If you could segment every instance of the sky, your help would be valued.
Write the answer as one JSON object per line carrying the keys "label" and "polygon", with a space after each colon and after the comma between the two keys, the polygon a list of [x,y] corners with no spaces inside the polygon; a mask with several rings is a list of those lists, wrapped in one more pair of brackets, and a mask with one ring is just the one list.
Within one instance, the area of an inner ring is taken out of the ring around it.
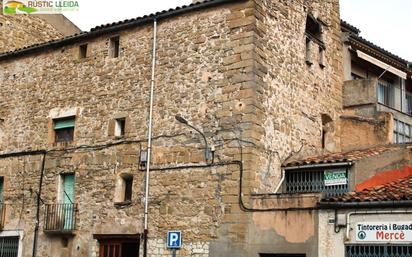
{"label": "sky", "polygon": [[[412,20],[409,16],[412,10],[412,0],[340,0],[341,12],[341,18],[353,25],[361,30],[361,36],[381,47],[409,61],[412,61]],[[179,6],[190,4],[192,0],[153,0],[149,1],[129,0],[117,0],[114,2],[118,7],[114,8],[114,4],[100,5],[98,0],[80,0],[80,11],[64,14],[81,29],[87,31],[96,26],[103,24],[110,23],[130,18],[134,18],[155,12],[165,10]]]}

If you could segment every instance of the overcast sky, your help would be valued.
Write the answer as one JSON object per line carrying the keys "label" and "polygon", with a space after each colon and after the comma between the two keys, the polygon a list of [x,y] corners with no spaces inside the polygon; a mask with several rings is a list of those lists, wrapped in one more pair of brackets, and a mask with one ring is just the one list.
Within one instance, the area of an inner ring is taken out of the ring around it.
{"label": "overcast sky", "polygon": [[[361,36],[395,54],[412,62],[412,19],[409,17],[412,10],[412,0],[340,0],[341,8],[341,18],[362,30]],[[141,16],[155,12],[191,3],[191,0],[154,0],[150,1],[128,0],[117,0],[111,4],[103,4],[98,0],[80,0],[80,11],[71,13],[64,14],[83,30],[90,30],[90,28],[103,24]]]}

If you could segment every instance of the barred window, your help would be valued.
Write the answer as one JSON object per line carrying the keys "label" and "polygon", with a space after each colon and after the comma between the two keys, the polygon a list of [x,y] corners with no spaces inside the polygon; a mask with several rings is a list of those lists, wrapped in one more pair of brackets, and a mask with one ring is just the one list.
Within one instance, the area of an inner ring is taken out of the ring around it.
{"label": "barred window", "polygon": [[329,169],[307,170],[297,169],[299,170],[287,170],[286,172],[285,183],[283,189],[283,193],[324,193],[325,197],[331,197],[340,195],[348,191],[348,183],[349,181],[348,176],[348,172],[347,168],[343,167],[344,168]]}

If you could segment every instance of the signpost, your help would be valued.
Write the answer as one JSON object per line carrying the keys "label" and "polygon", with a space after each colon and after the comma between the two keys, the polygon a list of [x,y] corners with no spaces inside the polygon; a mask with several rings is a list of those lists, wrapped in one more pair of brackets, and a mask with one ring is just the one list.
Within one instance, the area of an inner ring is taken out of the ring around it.
{"label": "signpost", "polygon": [[355,237],[357,242],[373,242],[396,243],[412,243],[412,221],[394,221],[392,222],[364,222],[356,224],[356,233]]}
{"label": "signpost", "polygon": [[182,236],[181,231],[168,231],[167,234],[167,248],[171,249],[172,251],[172,256],[175,257],[176,255],[176,249],[180,249],[182,246]]}

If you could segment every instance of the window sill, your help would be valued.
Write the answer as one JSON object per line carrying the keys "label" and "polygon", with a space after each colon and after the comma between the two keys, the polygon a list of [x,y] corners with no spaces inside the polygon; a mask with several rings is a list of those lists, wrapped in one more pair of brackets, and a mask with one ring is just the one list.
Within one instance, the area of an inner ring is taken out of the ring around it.
{"label": "window sill", "polygon": [[132,205],[132,201],[128,200],[130,201],[116,202],[115,201],[114,206],[117,208],[122,209],[120,208],[125,208]]}

